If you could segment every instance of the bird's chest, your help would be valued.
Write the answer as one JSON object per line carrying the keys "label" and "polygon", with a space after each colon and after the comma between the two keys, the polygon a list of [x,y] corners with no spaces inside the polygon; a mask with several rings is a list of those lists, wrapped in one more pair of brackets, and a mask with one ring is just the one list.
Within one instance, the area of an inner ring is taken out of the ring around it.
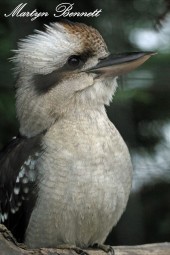
{"label": "bird's chest", "polygon": [[103,207],[109,197],[111,198],[120,184],[125,182],[129,182],[130,168],[130,160],[128,151],[124,142],[115,128],[108,122],[101,121],[92,127],[82,123],[82,125],[77,126],[62,125],[58,128],[53,128],[48,135],[46,143],[47,149],[44,155],[40,171],[40,175],[42,186],[42,191],[43,195],[48,194],[57,203],[69,204],[74,207],[78,206],[79,208],[88,202],[92,204],[96,201],[99,207]]}
{"label": "bird's chest", "polygon": [[[84,123],[78,127],[75,125],[70,126],[64,124],[59,127],[51,129],[44,142],[46,149],[38,166],[39,176],[39,193],[37,201],[37,206],[33,213],[28,230],[27,240],[29,240],[29,235],[32,226],[36,227],[38,235],[46,229],[48,229],[47,233],[43,233],[46,237],[46,243],[51,245],[63,243],[70,243],[80,245],[85,245],[95,242],[103,242],[111,228],[115,224],[125,208],[129,193],[131,184],[131,165],[128,151],[122,139],[116,129],[109,123],[105,124],[101,123],[90,128]],[[36,234],[34,232],[34,240]],[[38,214],[41,210],[41,215]]]}

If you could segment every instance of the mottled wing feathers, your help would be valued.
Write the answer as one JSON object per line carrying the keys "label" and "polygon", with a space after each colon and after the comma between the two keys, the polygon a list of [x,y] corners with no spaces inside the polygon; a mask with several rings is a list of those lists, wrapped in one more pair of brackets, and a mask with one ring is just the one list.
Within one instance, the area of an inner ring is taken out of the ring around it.
{"label": "mottled wing feathers", "polygon": [[21,137],[15,138],[0,152],[0,222],[6,225],[11,231],[18,240],[18,241],[22,241],[24,237],[24,233],[28,223],[29,218],[36,200],[37,194],[37,187],[36,183],[37,175],[35,167],[36,162],[42,152],[41,149],[41,139],[42,135],[39,135],[30,139]]}

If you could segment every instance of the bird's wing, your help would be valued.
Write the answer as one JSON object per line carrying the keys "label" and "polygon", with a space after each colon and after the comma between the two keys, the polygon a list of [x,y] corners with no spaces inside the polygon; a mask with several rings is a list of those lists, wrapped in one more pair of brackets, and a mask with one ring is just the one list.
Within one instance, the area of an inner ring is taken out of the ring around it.
{"label": "bird's wing", "polygon": [[42,152],[41,147],[41,143],[42,135],[40,135],[30,138],[18,137],[13,139],[0,153],[0,222],[7,226],[18,240],[19,241],[23,240],[25,231],[28,224],[29,218],[36,200],[37,194],[37,187],[36,183],[37,175],[35,166],[37,160]]}

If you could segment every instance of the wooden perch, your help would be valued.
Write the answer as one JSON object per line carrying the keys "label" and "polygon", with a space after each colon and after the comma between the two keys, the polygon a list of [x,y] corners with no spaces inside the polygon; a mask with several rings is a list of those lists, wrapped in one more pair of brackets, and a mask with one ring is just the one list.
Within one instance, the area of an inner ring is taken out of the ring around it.
{"label": "wooden perch", "polygon": [[[67,255],[71,254],[76,255],[78,254],[72,250],[64,249],[54,249],[50,248],[50,249],[45,248],[37,249],[27,249],[25,245],[23,244],[18,244],[11,234],[6,228],[6,227],[0,224],[0,255]],[[133,246],[119,246],[113,247],[115,252],[115,255],[170,255],[170,243],[158,243],[156,244],[152,244]],[[92,249],[88,249],[90,250],[84,250],[90,255],[107,255],[104,251]]]}

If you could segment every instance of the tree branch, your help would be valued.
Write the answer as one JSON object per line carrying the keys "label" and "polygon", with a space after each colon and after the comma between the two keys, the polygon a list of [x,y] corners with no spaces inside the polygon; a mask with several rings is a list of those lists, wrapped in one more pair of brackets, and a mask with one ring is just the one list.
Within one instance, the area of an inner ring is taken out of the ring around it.
{"label": "tree branch", "polygon": [[[45,248],[37,249],[27,249],[25,245],[17,243],[16,241],[10,232],[6,227],[0,224],[0,254],[3,255],[70,255],[68,254],[78,255],[73,250],[63,249],[54,249],[50,248],[50,249]],[[115,252],[115,255],[164,255],[169,255],[170,253],[170,243],[158,243],[156,244],[150,244],[134,246],[119,246],[113,247]],[[92,249],[88,249],[90,250],[84,250],[90,255],[103,255],[107,254],[104,251]]]}

